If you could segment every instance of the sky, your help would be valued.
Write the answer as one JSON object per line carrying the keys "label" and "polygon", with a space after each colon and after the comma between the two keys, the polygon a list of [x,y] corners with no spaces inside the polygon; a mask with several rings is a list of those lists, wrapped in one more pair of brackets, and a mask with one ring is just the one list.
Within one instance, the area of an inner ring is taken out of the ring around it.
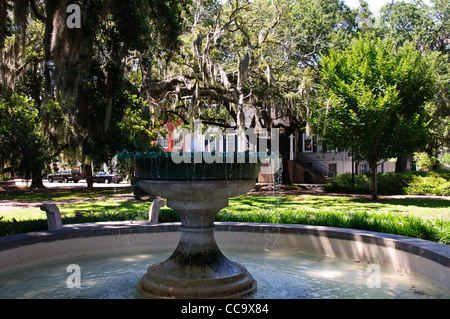
{"label": "sky", "polygon": [[[377,13],[382,6],[387,3],[391,3],[391,0],[365,0],[368,2],[370,11],[373,13]],[[350,7],[355,8],[359,6],[359,0],[344,0],[345,3]],[[430,4],[430,0],[425,0],[424,3],[429,4]],[[406,2],[412,2],[409,0],[403,0]]]}

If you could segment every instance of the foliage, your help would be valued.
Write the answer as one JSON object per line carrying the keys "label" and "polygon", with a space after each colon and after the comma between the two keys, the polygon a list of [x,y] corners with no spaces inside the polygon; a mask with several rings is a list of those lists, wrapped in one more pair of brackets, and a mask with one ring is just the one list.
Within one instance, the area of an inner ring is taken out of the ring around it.
{"label": "foliage", "polygon": [[354,175],[354,184],[352,184],[352,173],[344,173],[342,174],[338,174],[326,182],[324,186],[324,191],[331,193],[336,193],[353,194],[351,193],[360,194],[370,194],[370,180],[367,175]]}
{"label": "foliage", "polygon": [[148,109],[148,102],[137,96],[146,96],[141,87],[132,85],[145,82],[136,78],[139,63],[132,62],[137,56],[140,62],[155,58],[159,55],[166,55],[178,45],[178,34],[180,30],[180,14],[185,4],[182,0],[126,1],[72,1],[80,6],[82,24],[81,28],[68,29],[65,22],[68,0],[56,1],[1,1],[0,16],[8,16],[0,25],[0,42],[5,48],[1,53],[2,66],[0,70],[2,81],[16,92],[34,100],[41,121],[40,134],[49,140],[51,151],[69,161],[78,160],[85,164],[99,165],[109,161],[116,152],[125,149],[143,149],[142,143],[147,144],[158,134],[152,130],[164,123],[155,119],[151,122],[152,113]]}
{"label": "foliage", "polygon": [[235,211],[232,209],[224,209],[219,214],[216,220],[221,221],[245,222],[293,224],[315,225],[346,228],[350,228],[389,233],[439,242],[446,244],[450,244],[450,239],[448,235],[449,222],[440,218],[432,219],[426,219],[411,215],[400,213],[371,213],[363,211],[353,211],[350,213],[344,211],[332,210],[296,209],[298,210],[280,209],[267,210]]}
{"label": "foliage", "polygon": [[[303,0],[289,1],[282,0],[276,1],[257,0],[259,1],[193,1],[190,11],[192,15],[184,17],[184,28],[180,38],[181,42],[180,51],[169,60],[159,60],[155,68],[159,85],[155,85],[150,89],[150,94],[164,104],[165,112],[179,116],[185,123],[200,118],[204,123],[221,127],[246,128],[258,125],[269,128],[279,125],[273,118],[284,117],[289,120],[283,126],[298,127],[305,124],[300,115],[307,112],[314,90],[312,69],[316,66],[321,53],[326,52],[329,46],[343,39],[341,33],[350,32],[350,10],[340,1],[307,1]],[[246,122],[244,117],[248,111],[255,115]]]}
{"label": "foliage", "polygon": [[11,27],[12,22],[8,14],[8,10],[11,4],[10,5],[9,1],[5,0],[0,3],[0,49],[3,49],[4,41],[7,36],[11,36],[12,32]]}
{"label": "foliage", "polygon": [[429,130],[431,134],[431,140],[426,147],[425,151],[432,156],[437,156],[442,146],[450,147],[450,105],[449,101],[450,91],[450,71],[449,66],[450,48],[446,42],[449,36],[450,24],[450,5],[448,1],[444,0],[433,0],[428,4],[419,1],[411,2],[397,1],[385,5],[381,10],[380,15],[380,19],[377,30],[380,36],[390,38],[395,42],[396,46],[400,46],[407,42],[412,42],[418,50],[422,51],[425,56],[432,52],[437,52],[441,54],[437,59],[438,66],[435,69],[436,75],[438,79],[438,87],[432,103],[427,106],[431,121],[429,126]]}
{"label": "foliage", "polygon": [[[33,177],[33,181],[36,181],[35,177],[41,178],[41,172],[49,163],[53,156],[49,151],[49,144],[40,131],[40,121],[38,111],[33,101],[32,101],[5,88],[1,91],[5,92],[0,98],[0,162],[2,166],[6,163],[15,168],[16,172],[23,173],[26,179]],[[38,187],[41,185],[37,184],[32,187]]]}
{"label": "foliage", "polygon": [[[379,194],[388,195],[426,195],[449,196],[450,192],[450,172],[445,170],[441,170],[430,172],[422,172],[414,171],[403,173],[377,173],[377,188]],[[351,173],[345,173],[343,174],[338,174],[326,183],[325,188],[326,192],[332,192],[360,194],[370,194],[370,178],[366,175],[358,175],[354,176],[355,182],[353,186]]]}
{"label": "foliage", "polygon": [[443,154],[439,157],[439,160],[442,164],[450,166],[450,153],[447,152]]}
{"label": "foliage", "polygon": [[10,176],[5,174],[1,174],[0,177],[0,182],[3,182],[11,180],[11,177]]}
{"label": "foliage", "polygon": [[[4,85],[10,87],[17,94],[34,100],[40,122],[39,135],[50,143],[49,150],[61,160],[78,160],[89,166],[109,162],[116,151],[145,149],[168,121],[186,125],[194,118],[200,118],[204,124],[235,128],[260,125],[265,128],[280,127],[285,129],[280,138],[285,138],[295,130],[310,130],[307,121],[313,122],[319,120],[313,110],[322,104],[319,92],[320,80],[326,78],[321,60],[334,52],[356,52],[348,45],[354,36],[384,38],[393,45],[382,50],[375,40],[368,40],[374,49],[364,51],[365,59],[359,59],[353,54],[354,69],[346,69],[364,75],[361,81],[340,82],[341,93],[354,94],[354,100],[366,108],[373,104],[380,109],[367,114],[366,131],[377,133],[370,125],[372,118],[386,119],[384,126],[393,128],[390,135],[404,137],[401,144],[379,146],[388,153],[394,149],[402,154],[411,153],[411,144],[436,157],[440,148],[450,144],[450,80],[448,35],[450,15],[448,0],[432,0],[430,7],[418,0],[411,3],[393,2],[383,8],[379,20],[375,21],[365,1],[360,1],[360,8],[350,9],[340,0],[282,0],[230,1],[208,0],[68,1],[19,1],[5,0],[0,2],[0,76]],[[82,28],[68,29],[65,24],[66,10],[68,3],[77,3],[81,7]],[[399,115],[401,126],[392,125],[388,116],[377,116],[387,104]],[[434,73],[437,80],[436,94],[429,100],[429,73]],[[389,72],[397,57],[402,55],[410,57]],[[357,111],[341,113],[355,121]],[[355,130],[352,140],[359,140],[360,132]],[[423,144],[425,132],[429,137],[427,146]],[[425,112],[415,110],[413,104],[418,104]],[[422,53],[423,59],[413,50],[413,46]],[[390,139],[383,136],[378,139],[381,143]],[[371,58],[382,52],[379,60]],[[253,117],[245,119],[247,110]],[[421,105],[420,97],[429,102]],[[430,62],[425,67],[422,60]]]}
{"label": "foliage", "polygon": [[416,163],[418,171],[419,170],[432,170],[438,164],[438,160],[436,157],[432,156],[424,152],[418,152],[414,153],[414,159]]}

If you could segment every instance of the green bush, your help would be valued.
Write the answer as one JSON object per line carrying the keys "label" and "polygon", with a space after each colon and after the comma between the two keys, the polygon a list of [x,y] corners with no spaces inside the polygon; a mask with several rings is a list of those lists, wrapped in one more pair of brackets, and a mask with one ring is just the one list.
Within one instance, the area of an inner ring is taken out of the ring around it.
{"label": "green bush", "polygon": [[354,185],[352,185],[352,173],[345,173],[343,174],[339,174],[335,176],[326,183],[324,187],[325,191],[329,192],[333,192],[349,194],[349,193],[366,194],[371,194],[371,182],[369,177],[365,175],[354,175]]}
{"label": "green bush", "polygon": [[450,195],[450,182],[444,178],[437,176],[430,175],[425,177],[421,176],[414,176],[413,180],[408,186],[405,191],[407,194],[426,195],[437,195],[446,196]]}
{"label": "green bush", "polygon": [[[377,173],[377,190],[378,194],[387,195],[427,195],[450,196],[450,171],[444,170],[439,170],[430,172],[418,171],[402,173]],[[366,175],[359,175],[355,176],[355,185],[352,187],[351,174],[345,173],[339,174],[334,177],[325,184],[324,188],[326,192],[352,193],[357,194],[370,194],[371,185],[370,184],[370,177]]]}
{"label": "green bush", "polygon": [[12,179],[9,175],[3,174],[5,175],[1,174],[0,175],[0,182],[10,181]]}
{"label": "green bush", "polygon": [[438,160],[436,157],[428,155],[427,153],[423,152],[418,152],[414,154],[414,158],[416,162],[418,169],[425,170],[431,170],[434,166],[438,164]]}

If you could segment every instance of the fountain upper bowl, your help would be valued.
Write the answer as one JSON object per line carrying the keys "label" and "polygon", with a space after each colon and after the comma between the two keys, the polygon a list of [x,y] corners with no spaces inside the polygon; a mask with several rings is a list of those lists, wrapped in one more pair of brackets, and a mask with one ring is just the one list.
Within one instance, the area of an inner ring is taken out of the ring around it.
{"label": "fountain upper bowl", "polygon": [[[135,165],[135,174],[137,179],[154,180],[224,180],[247,179],[257,179],[262,162],[261,153],[239,152],[229,153],[193,152],[183,153],[161,152],[145,152],[143,153],[131,153],[124,155],[118,157],[121,158],[133,158]],[[263,161],[268,157],[270,156],[266,156]]]}

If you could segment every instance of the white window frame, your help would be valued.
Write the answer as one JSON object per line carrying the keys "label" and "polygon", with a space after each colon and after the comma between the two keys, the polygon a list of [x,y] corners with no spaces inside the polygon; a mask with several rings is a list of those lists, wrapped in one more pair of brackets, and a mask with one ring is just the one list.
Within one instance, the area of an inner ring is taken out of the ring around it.
{"label": "white window frame", "polygon": [[162,146],[163,146],[164,149],[168,149],[168,136],[164,137],[160,136],[159,135],[156,141],[156,143]]}
{"label": "white window frame", "polygon": [[[306,134],[307,133],[303,133],[302,136],[302,149],[304,153],[313,153],[314,145],[313,137],[312,136],[308,136],[309,137],[308,139]],[[311,142],[310,141],[311,148],[309,149],[306,148],[306,140],[310,140]]]}
{"label": "white window frame", "polygon": [[227,134],[226,137],[226,152],[235,152],[237,151],[236,138],[236,134]]}

